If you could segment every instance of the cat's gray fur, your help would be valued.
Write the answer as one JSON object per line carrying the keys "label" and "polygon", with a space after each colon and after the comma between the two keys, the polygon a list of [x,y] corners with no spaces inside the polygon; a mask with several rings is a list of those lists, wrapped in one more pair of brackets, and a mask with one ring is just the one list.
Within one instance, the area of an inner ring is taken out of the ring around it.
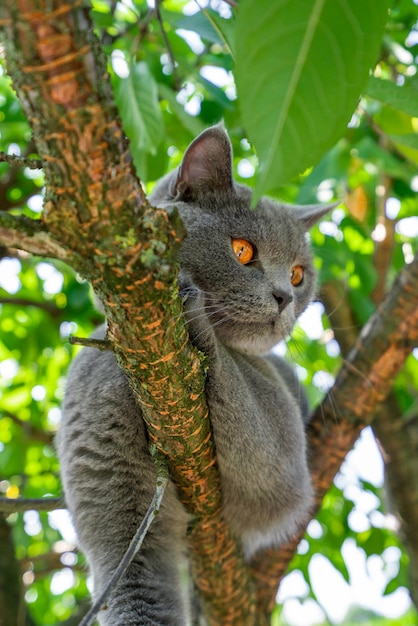
{"label": "cat's gray fur", "polygon": [[[242,542],[247,558],[261,547],[279,543],[290,536],[307,515],[312,500],[304,428],[307,417],[306,403],[292,370],[269,350],[290,333],[296,319],[312,299],[316,283],[305,231],[328,209],[323,207],[287,207],[262,198],[255,211],[250,209],[251,191],[232,181],[230,142],[224,129],[217,127],[205,131],[189,146],[179,170],[165,177],[157,186],[151,199],[154,205],[170,210],[177,206],[188,232],[182,248],[180,286],[192,341],[210,357],[206,391],[221,477],[224,518]],[[95,594],[100,591],[113,572],[150,503],[155,489],[155,469],[148,451],[144,424],[125,377],[111,354],[85,348],[76,359],[69,374],[58,443],[66,501],[93,575]],[[154,522],[142,548],[99,620],[105,626],[161,625],[184,626],[188,623],[188,600],[182,590],[179,569],[187,554],[187,514],[177,497],[174,485],[170,483],[163,501],[161,513]],[[234,256],[230,238],[245,238],[256,247],[256,261],[244,266]],[[305,272],[302,284],[294,288],[289,280],[293,265],[301,265]]]}

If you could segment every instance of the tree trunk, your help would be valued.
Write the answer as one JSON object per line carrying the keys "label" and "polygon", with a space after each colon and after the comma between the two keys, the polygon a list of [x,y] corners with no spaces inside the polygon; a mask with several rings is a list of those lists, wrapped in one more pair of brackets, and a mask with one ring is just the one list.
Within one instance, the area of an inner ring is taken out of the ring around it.
{"label": "tree trunk", "polygon": [[20,568],[14,552],[14,547],[11,528],[4,517],[0,512],[0,606],[2,607],[0,620],[0,624],[5,626],[9,625],[22,626],[34,626],[29,614],[27,613],[23,595],[23,588]]}

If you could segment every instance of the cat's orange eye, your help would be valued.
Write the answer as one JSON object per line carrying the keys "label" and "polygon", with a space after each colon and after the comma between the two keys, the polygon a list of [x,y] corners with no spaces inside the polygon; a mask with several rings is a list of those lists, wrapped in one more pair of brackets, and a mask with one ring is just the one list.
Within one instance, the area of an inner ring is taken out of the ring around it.
{"label": "cat's orange eye", "polygon": [[254,256],[254,249],[251,243],[246,240],[242,239],[232,239],[232,247],[235,255],[241,264],[246,264],[253,260]]}
{"label": "cat's orange eye", "polygon": [[304,276],[304,271],[303,267],[299,265],[296,265],[292,267],[290,276],[291,284],[294,286],[298,286],[302,283]]}

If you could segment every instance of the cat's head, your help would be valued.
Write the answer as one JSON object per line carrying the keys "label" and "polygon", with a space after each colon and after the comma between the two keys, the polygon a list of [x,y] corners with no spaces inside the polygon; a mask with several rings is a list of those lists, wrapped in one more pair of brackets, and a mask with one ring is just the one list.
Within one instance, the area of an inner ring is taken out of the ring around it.
{"label": "cat's head", "polygon": [[[150,200],[161,208],[177,208],[185,224],[187,235],[180,254],[181,271],[180,284],[184,296],[192,294],[196,316],[201,315],[203,306],[207,317],[221,342],[233,349],[249,354],[264,354],[290,333],[297,318],[311,301],[315,293],[315,276],[307,234],[308,229],[329,210],[330,206],[292,206],[280,204],[268,198],[262,198],[254,210],[251,209],[251,189],[232,180],[231,145],[224,128],[217,126],[205,131],[190,144],[179,168],[164,178],[157,186]],[[188,317],[194,316],[192,308]]]}

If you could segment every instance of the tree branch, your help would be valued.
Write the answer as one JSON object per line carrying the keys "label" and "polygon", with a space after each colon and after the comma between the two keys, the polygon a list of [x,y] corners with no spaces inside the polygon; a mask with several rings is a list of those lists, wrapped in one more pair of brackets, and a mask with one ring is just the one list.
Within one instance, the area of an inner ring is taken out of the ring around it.
{"label": "tree branch", "polygon": [[0,162],[7,162],[10,166],[15,167],[27,167],[31,169],[42,169],[43,165],[42,161],[38,159],[32,159],[15,155],[10,155],[0,151]]}
{"label": "tree branch", "polygon": [[112,351],[112,345],[111,341],[104,339],[85,338],[73,336],[69,336],[69,343],[72,345],[80,345],[86,347],[99,349],[101,351]]}
{"label": "tree branch", "polygon": [[21,249],[37,256],[56,258],[63,260],[68,259],[68,252],[53,239],[47,229],[44,223],[39,220],[34,220],[24,216],[14,216],[7,212],[0,211],[0,244],[9,247]]}
{"label": "tree branch", "polygon": [[[14,200],[9,197],[8,190],[14,186],[20,186],[22,175],[21,168],[11,166],[8,173],[2,176],[0,182],[0,206],[2,211],[8,211],[17,207],[21,207],[35,192],[36,187],[31,187],[30,192],[27,188],[25,195],[17,200]],[[27,146],[23,157],[13,157],[13,160],[20,158],[22,163],[27,161],[34,163],[38,161],[37,159],[29,159],[26,155],[35,152],[35,150],[32,140]]]}
{"label": "tree branch", "polygon": [[[374,433],[378,439],[382,450],[390,499],[398,514],[400,523],[400,535],[410,558],[409,572],[410,576],[410,593],[413,601],[418,608],[418,539],[416,531],[418,524],[418,421],[416,416],[408,419],[403,415],[395,394],[392,389],[384,403],[377,409],[372,425]],[[340,293],[340,286],[336,284],[327,286],[323,294],[323,300],[343,355],[348,353],[350,347],[357,341],[358,331],[353,322],[352,313],[344,295]],[[336,300],[340,301],[339,306],[335,308]],[[340,328],[345,328],[345,332],[340,333]],[[335,314],[330,315],[335,309]]]}
{"label": "tree branch", "polygon": [[18,512],[24,512],[29,510],[44,511],[53,511],[53,510],[65,508],[65,502],[63,498],[59,497],[37,498],[16,498],[16,499],[4,497],[0,497],[0,512],[7,514]]}
{"label": "tree branch", "polygon": [[52,318],[56,318],[62,313],[62,309],[56,306],[54,302],[44,301],[38,301],[32,300],[28,298],[0,297],[0,305],[10,305],[18,307],[32,307],[37,308],[49,314]]}
{"label": "tree branch", "polygon": [[15,415],[9,412],[5,411],[1,411],[3,417],[7,417],[20,427],[23,428],[22,429],[28,437],[32,438],[48,445],[53,445],[53,434],[35,426],[29,421],[24,421],[20,419]]}
{"label": "tree branch", "polygon": [[26,626],[34,626],[34,623],[26,610],[23,600],[23,595],[21,592],[21,574],[19,564],[16,558],[12,535],[12,529],[0,511],[0,597],[1,615],[2,623]]}

